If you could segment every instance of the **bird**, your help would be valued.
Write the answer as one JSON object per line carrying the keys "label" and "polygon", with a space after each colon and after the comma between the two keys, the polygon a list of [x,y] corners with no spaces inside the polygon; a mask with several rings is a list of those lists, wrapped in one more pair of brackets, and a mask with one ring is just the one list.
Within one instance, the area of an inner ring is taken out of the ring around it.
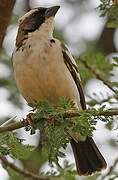
{"label": "bird", "polygon": [[[14,73],[16,84],[20,92],[27,102],[30,103],[44,101],[48,102],[52,105],[57,104],[60,98],[68,98],[73,101],[78,110],[86,110],[86,104],[82,84],[79,73],[78,67],[72,55],[65,44],[59,40],[53,37],[54,25],[55,20],[55,16],[60,8],[60,6],[53,6],[51,7],[38,7],[31,10],[24,15],[19,19],[19,25],[18,32],[16,38],[16,46],[12,58]],[[106,168],[107,164],[103,156],[99,150],[92,137],[87,137],[85,141],[81,141],[78,136],[76,140],[72,137],[70,141],[73,152],[75,158],[75,162],[78,175],[82,175],[87,176]]]}

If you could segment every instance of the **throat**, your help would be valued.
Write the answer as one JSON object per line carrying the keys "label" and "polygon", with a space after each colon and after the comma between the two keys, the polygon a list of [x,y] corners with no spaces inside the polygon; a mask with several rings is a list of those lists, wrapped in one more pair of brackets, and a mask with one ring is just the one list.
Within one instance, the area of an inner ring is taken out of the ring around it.
{"label": "throat", "polygon": [[36,32],[30,33],[29,32],[28,38],[38,40],[38,41],[41,40],[45,40],[43,41],[48,40],[49,40],[53,38],[53,32],[47,32],[47,29],[42,29],[44,30],[40,29],[38,30],[34,31]]}

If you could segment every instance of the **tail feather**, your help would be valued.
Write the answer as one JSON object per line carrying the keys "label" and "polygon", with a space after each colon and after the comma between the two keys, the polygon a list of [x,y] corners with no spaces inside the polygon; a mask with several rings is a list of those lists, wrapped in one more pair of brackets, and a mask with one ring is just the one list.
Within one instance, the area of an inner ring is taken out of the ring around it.
{"label": "tail feather", "polygon": [[99,171],[106,168],[107,166],[106,162],[104,158],[100,152],[92,138],[87,138],[86,141],[82,142],[82,141],[75,142],[72,138],[71,143],[71,144],[75,158],[76,165],[77,169],[79,175],[90,175],[95,172],[98,171]]}

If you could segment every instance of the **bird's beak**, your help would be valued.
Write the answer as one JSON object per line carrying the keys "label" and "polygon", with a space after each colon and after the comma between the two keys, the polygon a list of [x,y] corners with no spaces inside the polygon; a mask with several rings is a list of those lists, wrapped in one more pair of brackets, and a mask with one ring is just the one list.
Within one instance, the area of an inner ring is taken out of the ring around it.
{"label": "bird's beak", "polygon": [[52,6],[54,7],[47,8],[46,12],[45,13],[45,18],[54,17],[59,9],[61,7],[59,6]]}

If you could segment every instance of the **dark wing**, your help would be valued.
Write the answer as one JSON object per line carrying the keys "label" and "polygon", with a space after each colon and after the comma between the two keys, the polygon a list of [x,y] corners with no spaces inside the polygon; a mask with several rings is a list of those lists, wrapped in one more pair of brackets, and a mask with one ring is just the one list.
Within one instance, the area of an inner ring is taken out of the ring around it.
{"label": "dark wing", "polygon": [[[79,141],[79,140],[72,137],[72,139],[70,140],[73,151],[75,158],[76,165],[77,169],[78,175],[90,175],[95,172],[105,168],[107,167],[107,165],[104,159],[104,158],[100,152],[92,138],[88,137],[87,137],[85,141]],[[82,109],[86,109],[86,106],[85,99],[81,83],[79,76],[77,67],[75,62],[73,58],[67,49],[64,48],[62,51],[63,53],[64,61],[73,78],[78,89],[78,91],[80,95],[80,101],[82,108]]]}
{"label": "dark wing", "polygon": [[83,91],[83,90],[79,76],[78,72],[78,68],[74,60],[74,58],[73,60],[71,56],[68,55],[70,54],[66,47],[62,44],[62,51],[64,60],[64,64],[65,63],[73,78],[78,89],[78,90],[80,97],[80,102],[83,110],[87,109],[86,108],[85,97]]}

